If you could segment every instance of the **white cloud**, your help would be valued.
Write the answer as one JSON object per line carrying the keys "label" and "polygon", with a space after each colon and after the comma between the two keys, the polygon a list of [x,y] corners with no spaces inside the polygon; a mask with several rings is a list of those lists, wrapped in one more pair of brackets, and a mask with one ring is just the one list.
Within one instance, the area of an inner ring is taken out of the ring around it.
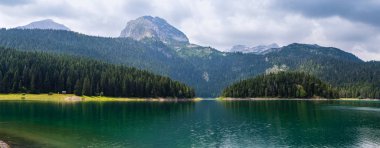
{"label": "white cloud", "polygon": [[51,18],[60,23],[64,24],[75,31],[91,35],[108,36],[116,37],[125,26],[127,21],[143,15],[149,15],[162,17],[170,23],[184,32],[189,38],[191,42],[207,46],[211,46],[221,50],[227,49],[236,44],[242,44],[251,45],[277,43],[281,45],[286,45],[295,42],[317,44],[324,46],[334,46],[355,54],[365,60],[380,60],[380,49],[378,49],[380,42],[380,26],[374,26],[374,21],[366,20],[360,23],[361,19],[352,19],[355,17],[334,15],[334,11],[325,16],[304,15],[302,12],[285,9],[280,9],[272,6],[278,2],[274,0],[236,0],[232,1],[210,0],[114,0],[110,1],[106,0],[63,0],[59,1],[43,0],[20,0],[19,3],[0,3],[0,27],[6,27],[8,28],[23,25],[41,19]]}

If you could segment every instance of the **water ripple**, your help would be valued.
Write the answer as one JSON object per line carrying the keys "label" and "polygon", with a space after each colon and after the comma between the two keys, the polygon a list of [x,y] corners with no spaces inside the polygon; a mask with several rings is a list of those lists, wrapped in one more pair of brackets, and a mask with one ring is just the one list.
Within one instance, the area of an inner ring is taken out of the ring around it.
{"label": "water ripple", "polygon": [[374,107],[361,107],[345,106],[327,106],[329,107],[325,107],[324,109],[333,110],[348,110],[363,111],[378,112],[380,112],[380,108]]}

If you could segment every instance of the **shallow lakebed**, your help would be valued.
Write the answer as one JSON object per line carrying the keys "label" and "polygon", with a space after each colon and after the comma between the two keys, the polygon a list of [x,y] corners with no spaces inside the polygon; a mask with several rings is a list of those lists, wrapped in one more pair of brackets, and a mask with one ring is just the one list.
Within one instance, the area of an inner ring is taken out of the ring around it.
{"label": "shallow lakebed", "polygon": [[330,100],[257,100],[219,101],[212,99],[206,99],[201,101],[161,102],[81,102],[71,103],[35,101],[0,101],[0,140],[7,142],[12,147],[149,147],[276,147],[305,147],[309,146],[322,147],[380,147],[380,101]]}

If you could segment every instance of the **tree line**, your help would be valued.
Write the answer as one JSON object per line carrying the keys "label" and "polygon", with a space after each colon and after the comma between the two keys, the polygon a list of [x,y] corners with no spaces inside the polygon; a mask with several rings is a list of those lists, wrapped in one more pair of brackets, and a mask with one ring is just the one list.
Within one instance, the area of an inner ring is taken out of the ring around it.
{"label": "tree line", "polygon": [[312,74],[335,87],[336,87],[339,92],[339,96],[343,98],[380,98],[380,62],[373,61],[367,62],[361,62],[343,61],[331,59],[316,62],[314,61],[307,61],[303,63],[299,71],[303,71]]}
{"label": "tree line", "polygon": [[276,98],[313,98],[317,97],[328,98],[338,98],[339,96],[338,91],[328,84],[323,82],[317,78],[308,74],[300,72],[280,72],[276,73],[273,73],[261,75],[251,79],[243,80],[232,85],[228,87],[222,92],[222,96],[226,97],[243,98],[265,97]]}
{"label": "tree line", "polygon": [[77,57],[73,57],[62,55],[54,55],[37,52],[24,52],[0,47],[0,77],[0,93],[39,93],[60,92],[64,91],[68,93],[74,93],[77,95],[86,95],[91,96],[100,95],[118,97],[162,97],[185,98],[191,98],[196,95],[193,89],[177,81],[171,80],[170,78],[157,75],[144,71],[119,65],[115,65],[88,59]]}

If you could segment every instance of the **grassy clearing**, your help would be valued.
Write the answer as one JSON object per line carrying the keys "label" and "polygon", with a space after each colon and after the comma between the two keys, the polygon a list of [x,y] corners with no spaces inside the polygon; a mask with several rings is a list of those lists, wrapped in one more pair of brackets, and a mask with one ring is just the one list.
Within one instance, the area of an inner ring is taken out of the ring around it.
{"label": "grassy clearing", "polygon": [[[51,94],[53,95],[45,94],[0,94],[0,101],[11,101],[18,100],[39,101],[46,101],[67,102],[73,102],[65,100],[65,99],[76,95],[71,94]],[[158,101],[162,102],[167,101],[176,101],[179,99],[161,98],[121,98],[115,97],[95,96],[79,96],[84,99],[82,100],[85,102],[97,101],[101,102],[124,101]],[[200,101],[203,99],[199,98],[193,98],[192,101]]]}
{"label": "grassy clearing", "polygon": [[51,95],[45,94],[0,94],[0,99],[1,101],[10,100],[25,100],[42,101],[65,101],[63,100],[67,97],[74,96],[70,94],[55,94]]}

